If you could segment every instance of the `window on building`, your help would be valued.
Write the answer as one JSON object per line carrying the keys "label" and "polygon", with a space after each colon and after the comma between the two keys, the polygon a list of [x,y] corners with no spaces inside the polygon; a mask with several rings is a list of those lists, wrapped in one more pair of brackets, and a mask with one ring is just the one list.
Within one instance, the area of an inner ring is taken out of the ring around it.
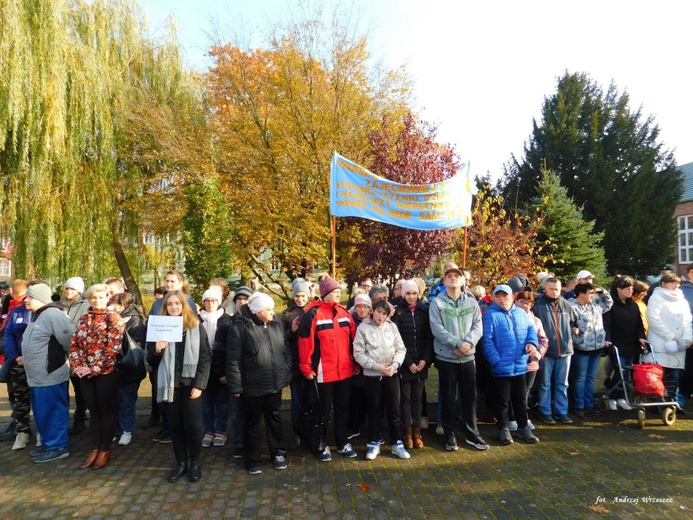
{"label": "window on building", "polygon": [[0,258],[0,277],[10,278],[12,274],[11,271],[11,261],[5,258]]}
{"label": "window on building", "polygon": [[693,215],[678,216],[678,254],[679,264],[686,264],[693,263]]}

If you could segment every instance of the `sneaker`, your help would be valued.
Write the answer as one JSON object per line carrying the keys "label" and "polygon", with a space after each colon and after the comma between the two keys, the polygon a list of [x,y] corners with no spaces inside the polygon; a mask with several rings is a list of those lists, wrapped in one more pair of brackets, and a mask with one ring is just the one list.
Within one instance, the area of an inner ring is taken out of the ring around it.
{"label": "sneaker", "polygon": [[42,454],[46,451],[45,445],[41,445],[30,451],[29,455],[34,458]]}
{"label": "sneaker", "polygon": [[278,454],[280,455],[276,455],[273,459],[273,463],[276,470],[283,470],[287,468],[287,463],[286,458],[284,455]]}
{"label": "sneaker", "polygon": [[554,419],[553,415],[547,415],[541,414],[540,418],[545,424],[554,425],[556,424],[556,420]]}
{"label": "sneaker", "polygon": [[12,450],[17,450],[26,448],[29,440],[29,434],[27,433],[21,432],[16,434],[15,442],[12,447]]}
{"label": "sneaker", "polygon": [[532,430],[534,430],[536,427],[528,418],[527,422],[527,426]]}
{"label": "sneaker", "polygon": [[377,457],[380,452],[380,446],[379,442],[375,441],[373,442],[369,442],[367,445],[368,449],[366,454],[365,457],[367,460],[373,460]]}
{"label": "sneaker", "polygon": [[45,463],[54,461],[66,458],[70,455],[68,448],[61,448],[63,449],[52,450],[48,450],[34,457],[34,463]]}
{"label": "sneaker", "polygon": [[629,411],[633,409],[625,399],[617,399],[616,401],[617,407],[619,407],[624,410]]}
{"label": "sneaker", "polygon": [[382,437],[378,442],[380,446],[384,445],[385,443],[385,441]]}
{"label": "sneaker", "polygon": [[262,469],[258,466],[249,466],[247,470],[250,475],[257,475],[262,474]]}
{"label": "sneaker", "polygon": [[323,462],[327,462],[332,460],[331,456],[331,452],[329,447],[326,447],[323,451],[318,457],[319,460]]}
{"label": "sneaker", "polygon": [[243,447],[236,447],[234,448],[233,457],[235,459],[241,459],[245,457],[245,448]]}
{"label": "sneaker", "polygon": [[123,432],[120,437],[118,444],[122,446],[126,446],[129,445],[132,439],[132,432]]}
{"label": "sneaker", "polygon": [[480,436],[476,435],[474,437],[466,439],[466,443],[474,447],[478,450],[483,451],[488,449],[488,445]]}
{"label": "sneaker", "polygon": [[216,433],[214,436],[212,445],[215,447],[222,447],[226,444],[227,440],[227,439],[226,435],[220,433]]}
{"label": "sneaker", "polygon": [[514,434],[527,443],[534,444],[540,441],[532,432],[529,425],[524,429],[520,429]]}
{"label": "sneaker", "polygon": [[337,453],[341,454],[345,457],[350,459],[358,457],[357,456],[357,454],[350,443],[347,443],[341,448],[337,450]]}
{"label": "sneaker", "polygon": [[510,432],[514,432],[517,431],[518,427],[518,425],[517,421],[509,421],[508,424],[508,429]]}
{"label": "sneaker", "polygon": [[[506,446],[511,444],[514,442],[511,435],[509,428],[502,428],[499,432],[499,436],[500,444]],[[517,428],[513,431],[517,431]]]}
{"label": "sneaker", "polygon": [[410,459],[410,454],[406,450],[402,441],[400,440],[395,444],[391,445],[391,453],[395,455],[401,459]]}
{"label": "sneaker", "polygon": [[357,430],[348,434],[347,439],[348,440],[350,440],[360,436],[360,431]]}
{"label": "sneaker", "polygon": [[163,444],[167,444],[172,442],[170,435],[170,433],[163,430],[160,430],[155,436],[153,439],[154,442],[158,442]]}
{"label": "sneaker", "polygon": [[14,440],[16,435],[15,423],[11,422],[7,427],[5,430],[0,433],[0,441],[7,441]]}
{"label": "sneaker", "polygon": [[442,425],[437,425],[436,430],[435,430],[437,435],[444,435],[444,430]]}
{"label": "sneaker", "polygon": [[455,435],[452,433],[447,436],[445,447],[446,451],[456,451],[458,450],[458,446]]}
{"label": "sneaker", "polygon": [[617,404],[615,400],[611,399],[606,399],[605,402],[606,409],[610,411],[616,411],[617,409]]}
{"label": "sneaker", "polygon": [[[210,433],[206,433],[203,438],[201,443],[202,447],[207,448],[211,447],[213,442],[214,436]],[[158,439],[154,438],[155,442]]]}
{"label": "sneaker", "polygon": [[561,423],[566,424],[573,424],[573,420],[566,414],[557,414],[556,416]]}

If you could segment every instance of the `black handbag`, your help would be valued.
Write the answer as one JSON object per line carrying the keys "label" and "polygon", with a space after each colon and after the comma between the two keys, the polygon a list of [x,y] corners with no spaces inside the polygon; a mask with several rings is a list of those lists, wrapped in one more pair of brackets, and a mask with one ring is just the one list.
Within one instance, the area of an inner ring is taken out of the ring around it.
{"label": "black handbag", "polygon": [[305,385],[305,390],[299,414],[293,426],[295,432],[308,448],[313,452],[318,453],[322,453],[327,446],[327,434],[326,427],[323,421],[317,383],[314,378],[312,381]]}
{"label": "black handbag", "polygon": [[130,337],[127,331],[123,332],[121,352],[119,355],[115,365],[117,371],[126,376],[137,374],[144,371],[144,351],[138,343]]}

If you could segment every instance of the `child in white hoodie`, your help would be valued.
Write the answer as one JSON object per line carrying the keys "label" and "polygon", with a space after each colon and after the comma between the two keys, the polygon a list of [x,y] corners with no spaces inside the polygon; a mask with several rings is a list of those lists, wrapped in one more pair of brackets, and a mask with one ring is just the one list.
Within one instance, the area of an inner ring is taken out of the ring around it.
{"label": "child in white hoodie", "polygon": [[406,459],[410,457],[404,446],[401,437],[400,412],[400,394],[398,370],[404,360],[406,349],[396,326],[389,319],[391,312],[390,304],[385,301],[378,301],[373,306],[373,314],[371,320],[362,322],[357,329],[353,347],[354,360],[362,366],[365,379],[364,386],[365,394],[369,397],[367,401],[367,413],[369,425],[369,439],[366,459],[374,460],[380,452],[381,426],[384,409],[388,421],[391,449],[392,453],[400,458]]}

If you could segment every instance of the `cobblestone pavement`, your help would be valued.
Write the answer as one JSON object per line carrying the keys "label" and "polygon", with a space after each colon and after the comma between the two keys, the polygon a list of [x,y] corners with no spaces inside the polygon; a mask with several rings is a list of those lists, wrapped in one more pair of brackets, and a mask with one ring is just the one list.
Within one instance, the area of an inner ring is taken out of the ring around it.
{"label": "cobblestone pavement", "polygon": [[[112,461],[103,471],[78,469],[87,454],[88,432],[71,438],[71,457],[48,464],[33,464],[27,450],[11,451],[11,442],[0,442],[0,518],[7,520],[30,518],[68,518],[161,519],[268,518],[272,517],[365,519],[396,518],[454,519],[459,518],[653,518],[691,518],[693,507],[693,416],[680,416],[672,427],[664,426],[658,416],[649,414],[645,430],[638,429],[635,412],[620,411],[578,421],[573,425],[543,426],[536,419],[539,444],[530,446],[519,441],[507,447],[500,446],[494,424],[480,424],[481,433],[492,446],[484,453],[462,444],[457,452],[445,452],[443,438],[430,429],[425,432],[426,449],[412,451],[411,460],[398,460],[386,450],[374,461],[365,461],[365,440],[354,442],[360,458],[350,461],[333,452],[333,462],[321,463],[305,451],[289,452],[287,471],[275,471],[265,458],[262,475],[252,477],[243,470],[242,463],[232,458],[232,446],[203,450],[203,479],[191,484],[185,479],[170,485],[165,478],[175,465],[171,446],[151,442],[156,429],[136,430],[130,447],[114,446]],[[0,429],[7,425],[10,417],[4,385],[0,385]],[[146,422],[148,398],[138,402],[138,425]],[[143,387],[140,396],[148,396],[148,388]]]}

